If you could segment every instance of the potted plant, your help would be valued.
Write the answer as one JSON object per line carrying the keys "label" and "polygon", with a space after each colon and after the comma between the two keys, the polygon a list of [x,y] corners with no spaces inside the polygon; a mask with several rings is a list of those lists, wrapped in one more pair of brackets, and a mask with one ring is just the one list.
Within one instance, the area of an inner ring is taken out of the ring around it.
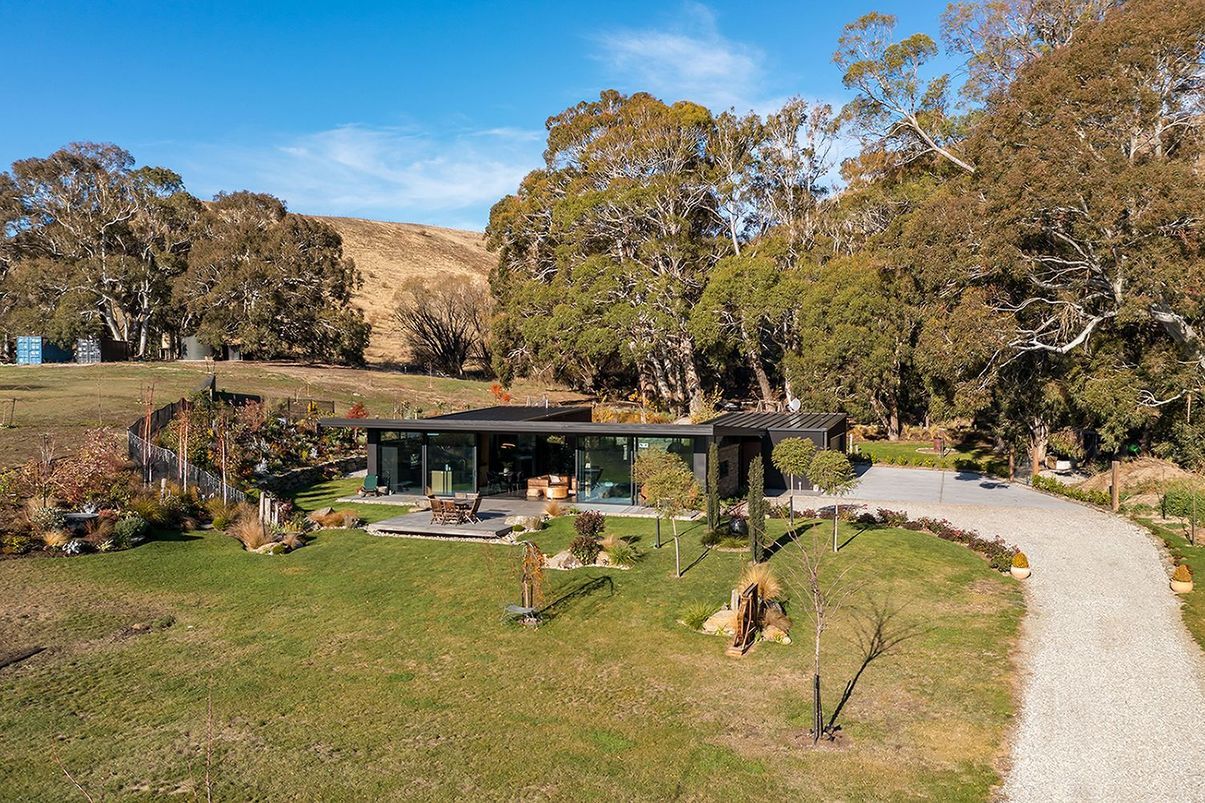
{"label": "potted plant", "polygon": [[1024,552],[1017,551],[1013,557],[1010,569],[1010,573],[1017,579],[1027,579],[1031,574],[1031,569],[1027,557]]}
{"label": "potted plant", "polygon": [[1193,591],[1193,582],[1191,569],[1187,565],[1182,563],[1176,566],[1171,578],[1170,584],[1171,590],[1175,593],[1187,593]]}

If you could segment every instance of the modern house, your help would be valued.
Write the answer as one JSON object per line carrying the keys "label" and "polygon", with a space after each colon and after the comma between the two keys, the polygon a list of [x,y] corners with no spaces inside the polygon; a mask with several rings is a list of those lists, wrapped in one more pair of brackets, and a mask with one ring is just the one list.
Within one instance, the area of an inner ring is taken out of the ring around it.
{"label": "modern house", "polygon": [[749,461],[760,454],[765,460],[767,487],[786,487],[786,481],[770,464],[772,445],[787,437],[811,438],[819,448],[845,450],[847,423],[845,414],[729,412],[703,423],[613,423],[593,421],[590,406],[527,407],[499,406],[419,419],[322,419],[321,426],[366,429],[368,472],[392,493],[449,495],[464,492],[532,498],[572,499],[578,503],[636,505],[639,491],[633,479],[634,458],[645,449],[662,449],[681,456],[702,485],[706,481],[709,446],[714,442],[718,450],[719,490],[722,496],[736,495],[745,483]]}

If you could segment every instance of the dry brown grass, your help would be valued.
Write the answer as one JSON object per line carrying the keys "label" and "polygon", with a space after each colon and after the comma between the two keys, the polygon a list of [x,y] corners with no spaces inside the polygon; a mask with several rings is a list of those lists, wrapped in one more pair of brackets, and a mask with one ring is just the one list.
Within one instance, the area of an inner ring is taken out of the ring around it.
{"label": "dry brown grass", "polygon": [[354,510],[346,509],[339,509],[326,514],[311,514],[310,520],[324,528],[353,528],[359,525],[360,519],[358,515]]}
{"label": "dry brown grass", "polygon": [[544,514],[551,518],[556,518],[565,514],[564,506],[559,500],[551,499],[546,502],[544,509]]}
{"label": "dry brown grass", "polygon": [[497,259],[485,249],[482,233],[405,223],[383,222],[337,217],[319,218],[335,228],[342,237],[345,255],[353,259],[365,279],[354,300],[364,311],[366,319],[372,324],[372,333],[366,356],[369,362],[404,362],[408,357],[405,341],[392,316],[396,295],[408,281],[420,277],[434,277],[441,280],[478,282],[484,284]]}
{"label": "dry brown grass", "polygon": [[240,541],[248,551],[256,549],[274,540],[263,524],[253,517],[242,517],[237,520],[226,530],[226,534]]}
{"label": "dry brown grass", "polygon": [[71,539],[70,534],[65,530],[57,529],[55,530],[48,530],[41,533],[39,537],[47,547],[56,548],[61,548],[67,544]]}
{"label": "dry brown grass", "polygon": [[[1157,496],[1171,484],[1177,481],[1192,478],[1193,475],[1172,462],[1150,457],[1142,457],[1137,459],[1124,461],[1119,465],[1120,485],[1122,496],[1134,494],[1153,494]],[[1093,476],[1077,486],[1084,490],[1108,492],[1112,482],[1111,468]]]}
{"label": "dry brown grass", "polygon": [[769,564],[765,563],[750,563],[745,566],[737,582],[737,589],[742,591],[753,583],[757,583],[759,595],[762,600],[778,599],[782,591],[782,586]]}

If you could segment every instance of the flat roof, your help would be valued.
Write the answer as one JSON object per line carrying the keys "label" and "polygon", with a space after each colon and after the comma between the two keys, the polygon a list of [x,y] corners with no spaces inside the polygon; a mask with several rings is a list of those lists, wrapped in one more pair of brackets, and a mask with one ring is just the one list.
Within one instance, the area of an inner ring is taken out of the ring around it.
{"label": "flat roof", "polygon": [[469,432],[582,434],[669,437],[757,436],[769,431],[828,432],[846,420],[846,415],[838,413],[777,413],[731,412],[702,423],[612,423],[583,420],[559,420],[587,412],[590,408],[581,406],[546,407],[500,406],[459,412],[424,419],[330,418],[320,419],[321,426],[421,432]]}
{"label": "flat roof", "polygon": [[826,432],[846,420],[845,414],[835,413],[783,412],[750,412],[736,411],[723,414],[709,422],[717,427],[779,431],[787,430],[800,431],[817,431]]}
{"label": "flat roof", "polygon": [[474,409],[434,416],[423,420],[467,420],[493,422],[554,420],[567,416],[590,412],[590,408],[586,406],[539,406],[505,405]]}

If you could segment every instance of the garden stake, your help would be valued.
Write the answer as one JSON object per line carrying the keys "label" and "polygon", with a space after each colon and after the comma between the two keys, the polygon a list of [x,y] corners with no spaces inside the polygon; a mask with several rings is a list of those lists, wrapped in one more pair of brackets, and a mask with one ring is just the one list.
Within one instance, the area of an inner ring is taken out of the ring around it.
{"label": "garden stake", "polygon": [[675,555],[676,577],[679,578],[682,576],[680,564],[680,556],[679,539],[676,535],[674,538],[675,551]]}
{"label": "garden stake", "polygon": [[661,520],[659,516],[655,519],[655,549],[661,549]]}

